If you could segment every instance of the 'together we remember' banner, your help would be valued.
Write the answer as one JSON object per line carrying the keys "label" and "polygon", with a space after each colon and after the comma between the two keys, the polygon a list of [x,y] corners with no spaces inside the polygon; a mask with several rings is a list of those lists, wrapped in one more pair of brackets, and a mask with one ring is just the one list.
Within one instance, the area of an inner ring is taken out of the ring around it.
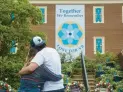
{"label": "'together we remember' banner", "polygon": [[79,55],[83,50],[83,54],[85,54],[85,6],[83,5],[56,5],[56,30],[55,28],[56,34],[56,48],[59,52],[64,53],[71,53],[77,55]]}

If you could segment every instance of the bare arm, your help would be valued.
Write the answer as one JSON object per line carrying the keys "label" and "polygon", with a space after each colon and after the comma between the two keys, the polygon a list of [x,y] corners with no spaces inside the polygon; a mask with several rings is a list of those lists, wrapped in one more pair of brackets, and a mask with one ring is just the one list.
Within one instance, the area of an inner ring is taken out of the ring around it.
{"label": "bare arm", "polygon": [[38,66],[39,65],[33,62],[31,62],[28,66],[24,65],[24,67],[19,71],[19,75],[31,74]]}

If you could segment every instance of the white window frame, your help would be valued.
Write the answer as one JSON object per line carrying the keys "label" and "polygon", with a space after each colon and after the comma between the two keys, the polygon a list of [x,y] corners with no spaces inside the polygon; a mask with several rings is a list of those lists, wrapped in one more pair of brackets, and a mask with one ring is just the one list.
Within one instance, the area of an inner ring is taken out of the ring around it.
{"label": "white window frame", "polygon": [[99,36],[95,36],[94,38],[93,36],[94,46],[94,54],[96,54],[97,53],[96,48],[96,40],[97,38],[101,38],[102,40],[102,53],[100,54],[104,54],[105,52],[105,37]]}
{"label": "white window frame", "polygon": [[[93,6],[93,23],[104,23],[104,6]],[[102,22],[96,22],[96,17],[95,16],[96,12],[95,9],[97,8],[101,8],[102,10]]]}
{"label": "white window frame", "polygon": [[45,16],[44,19],[45,17],[45,22],[43,23],[47,23],[47,6],[37,6],[40,8],[44,8],[45,10]]}

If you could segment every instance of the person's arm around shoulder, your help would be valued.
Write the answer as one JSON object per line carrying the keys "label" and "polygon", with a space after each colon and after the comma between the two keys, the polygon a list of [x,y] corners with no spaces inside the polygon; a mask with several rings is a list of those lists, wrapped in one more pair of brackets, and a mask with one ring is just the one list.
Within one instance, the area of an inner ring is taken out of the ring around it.
{"label": "person's arm around shoulder", "polygon": [[33,73],[31,72],[35,71],[35,69],[39,67],[39,66],[43,64],[44,60],[43,54],[42,56],[40,53],[37,53],[36,55],[32,60],[29,65],[22,68],[19,72],[20,75],[23,75]]}
{"label": "person's arm around shoulder", "polygon": [[31,74],[38,66],[39,65],[33,62],[32,62],[27,66],[23,67],[19,72],[19,75]]}

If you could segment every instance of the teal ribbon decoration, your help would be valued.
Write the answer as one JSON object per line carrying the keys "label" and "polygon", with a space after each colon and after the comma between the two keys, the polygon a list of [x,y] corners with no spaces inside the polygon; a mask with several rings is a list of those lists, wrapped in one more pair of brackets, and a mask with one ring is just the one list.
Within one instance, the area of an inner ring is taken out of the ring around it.
{"label": "teal ribbon decoration", "polygon": [[12,22],[15,18],[14,12],[12,12],[10,16],[11,16],[11,20]]}

